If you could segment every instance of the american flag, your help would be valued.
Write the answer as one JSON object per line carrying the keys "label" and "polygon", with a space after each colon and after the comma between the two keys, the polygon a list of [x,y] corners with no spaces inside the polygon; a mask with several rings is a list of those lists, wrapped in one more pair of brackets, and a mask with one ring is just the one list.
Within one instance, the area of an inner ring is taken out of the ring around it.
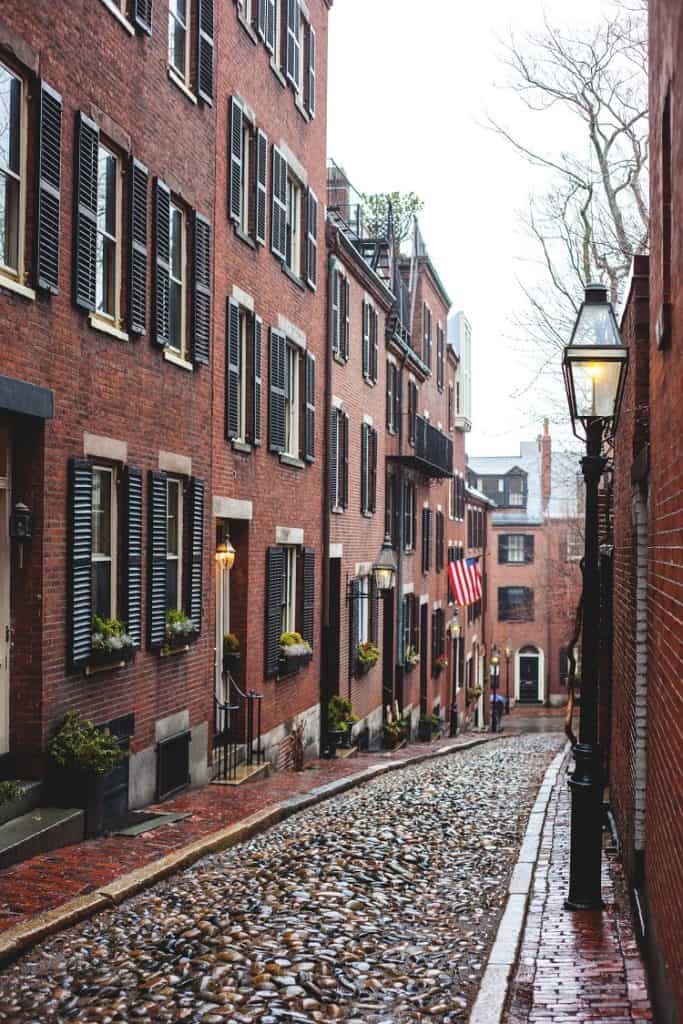
{"label": "american flag", "polygon": [[458,606],[466,606],[475,602],[482,597],[481,578],[478,558],[468,558],[463,560],[452,561],[448,563],[448,571],[451,588]]}

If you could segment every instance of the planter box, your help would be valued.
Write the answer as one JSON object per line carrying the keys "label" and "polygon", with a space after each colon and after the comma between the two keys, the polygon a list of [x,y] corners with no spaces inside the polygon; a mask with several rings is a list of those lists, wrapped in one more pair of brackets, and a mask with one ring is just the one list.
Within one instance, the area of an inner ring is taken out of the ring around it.
{"label": "planter box", "polygon": [[241,660],[241,656],[240,652],[229,652],[223,654],[223,671],[229,671],[234,678],[239,678]]}
{"label": "planter box", "polygon": [[419,662],[410,663],[406,662],[404,665],[404,671],[408,673],[412,672],[417,666]]}
{"label": "planter box", "polygon": [[280,655],[278,675],[281,677],[288,676],[297,672],[301,668],[310,663],[312,659],[312,651],[300,654],[292,655]]}
{"label": "planter box", "polygon": [[53,764],[50,769],[49,784],[53,805],[62,808],[77,808],[85,810],[85,831],[86,839],[101,835],[104,829],[104,799],[107,776],[72,768],[65,768]]}
{"label": "planter box", "polygon": [[93,669],[119,665],[123,663],[127,663],[133,659],[135,655],[135,648],[131,646],[116,650],[93,649],[88,660],[88,668]]}

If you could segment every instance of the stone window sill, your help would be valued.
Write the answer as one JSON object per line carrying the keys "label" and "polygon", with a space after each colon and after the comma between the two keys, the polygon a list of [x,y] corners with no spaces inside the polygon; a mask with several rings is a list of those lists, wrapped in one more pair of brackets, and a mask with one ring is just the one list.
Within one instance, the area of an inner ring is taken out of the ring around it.
{"label": "stone window sill", "polygon": [[91,312],[88,316],[88,321],[91,328],[125,342],[130,341],[129,336],[126,332],[122,331],[115,326],[115,321],[106,319]]}
{"label": "stone window sill", "polygon": [[184,81],[172,67],[168,66],[168,76],[170,80],[183,94],[191,102],[195,105],[199,104],[197,98]]}
{"label": "stone window sill", "polygon": [[287,81],[280,69],[274,56],[271,56],[270,65],[273,72],[282,87],[285,88],[287,87]]}
{"label": "stone window sill", "polygon": [[0,271],[0,287],[13,292],[27,299],[32,300],[36,300],[36,291],[33,289],[22,284],[14,278]]}
{"label": "stone window sill", "polygon": [[254,45],[258,45],[258,36],[252,27],[239,10],[237,14],[238,21],[250,40]]}
{"label": "stone window sill", "polygon": [[165,360],[187,371],[193,372],[194,368],[193,364],[171,350],[165,347],[163,351],[163,356]]}
{"label": "stone window sill", "polygon": [[295,91],[295,104],[296,108],[305,121],[306,123],[310,123],[311,118],[306,109],[303,102],[302,96],[300,91]]}
{"label": "stone window sill", "polygon": [[339,353],[333,353],[333,360],[341,366],[346,366],[348,361]]}
{"label": "stone window sill", "polygon": [[331,509],[332,514],[340,515],[344,514],[345,510],[342,506],[336,506]]}
{"label": "stone window sill", "polygon": [[251,237],[244,233],[240,227],[236,224],[234,224],[234,232],[236,236],[244,243],[254,250],[257,248],[255,241]]}
{"label": "stone window sill", "polygon": [[281,464],[299,469],[303,469],[306,467],[306,463],[297,457],[287,453],[280,453],[279,457]]}
{"label": "stone window sill", "polygon": [[291,270],[284,261],[281,264],[283,273],[301,290],[306,292],[306,287],[302,279]]}
{"label": "stone window sill", "polygon": [[244,454],[251,454],[252,450],[252,445],[248,443],[238,439],[233,439],[231,443],[233,450],[239,453]]}
{"label": "stone window sill", "polygon": [[133,36],[135,35],[135,31],[134,27],[122,12],[118,6],[110,0],[100,0],[103,4],[129,35]]}

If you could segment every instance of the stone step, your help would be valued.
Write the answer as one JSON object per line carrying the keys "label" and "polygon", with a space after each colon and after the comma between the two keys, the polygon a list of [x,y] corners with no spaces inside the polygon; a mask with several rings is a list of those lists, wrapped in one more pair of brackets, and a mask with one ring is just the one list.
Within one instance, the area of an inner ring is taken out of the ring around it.
{"label": "stone step", "polygon": [[13,819],[0,826],[0,868],[4,868],[37,855],[68,845],[80,842],[84,839],[85,815],[83,810],[71,808],[67,809],[48,807],[38,807],[27,813]]}
{"label": "stone step", "polygon": [[269,762],[265,762],[259,766],[255,765],[250,766],[244,763],[237,766],[235,778],[226,780],[222,779],[213,779],[211,784],[216,785],[226,785],[235,786],[250,782],[260,778],[264,778],[268,776],[270,772],[270,766]]}
{"label": "stone step", "polygon": [[21,788],[22,792],[18,799],[0,806],[0,826],[13,819],[28,813],[40,804],[43,792],[43,784],[40,780],[15,780]]}

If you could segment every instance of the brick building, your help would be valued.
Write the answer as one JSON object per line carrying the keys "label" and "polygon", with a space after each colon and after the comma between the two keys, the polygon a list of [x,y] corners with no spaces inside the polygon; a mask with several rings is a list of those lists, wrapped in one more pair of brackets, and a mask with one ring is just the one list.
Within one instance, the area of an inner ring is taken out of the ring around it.
{"label": "brick building", "polygon": [[683,850],[681,822],[683,805],[682,737],[683,699],[679,682],[683,662],[683,618],[681,611],[683,528],[680,438],[683,427],[680,282],[683,271],[683,238],[677,229],[683,196],[680,141],[682,121],[677,71],[683,58],[683,11],[675,0],[652,0],[650,7],[650,258],[636,257],[621,326],[623,339],[630,351],[630,363],[615,448],[614,515],[613,684],[608,694],[611,707],[611,733],[607,736],[611,803],[647,958],[658,1021],[670,1023],[683,1019]]}
{"label": "brick building", "polygon": [[558,704],[567,702],[568,652],[581,585],[578,565],[583,552],[579,502],[578,458],[564,453],[553,453],[547,420],[536,442],[522,442],[519,456],[470,458],[468,464],[468,480],[496,504],[490,522],[487,551],[489,612],[487,627],[488,644],[496,644],[503,655],[507,647],[512,653],[502,666],[501,690],[512,702]]}

